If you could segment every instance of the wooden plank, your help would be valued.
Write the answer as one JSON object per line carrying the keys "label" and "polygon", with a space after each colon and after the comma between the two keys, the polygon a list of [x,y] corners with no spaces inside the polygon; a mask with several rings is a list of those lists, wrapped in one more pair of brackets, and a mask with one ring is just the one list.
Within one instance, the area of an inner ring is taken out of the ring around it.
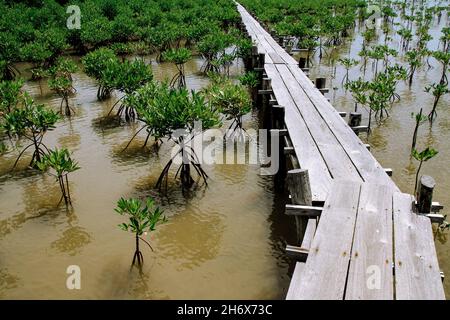
{"label": "wooden plank", "polygon": [[348,180],[363,181],[357,169],[328,126],[302,89],[300,85],[293,76],[286,65],[277,65],[276,67],[280,74],[282,80],[286,86],[301,115],[323,158],[333,178],[338,178]]}
{"label": "wooden plank", "polygon": [[345,122],[322,94],[317,89],[300,69],[294,66],[287,66],[291,72],[295,77],[310,100],[326,122],[337,139],[349,156],[365,181],[369,181],[378,184],[385,184],[391,186],[395,191],[399,191],[398,187],[394,184],[390,177],[387,176],[382,167],[376,160],[371,153],[367,150],[362,142]]}
{"label": "wooden plank", "polygon": [[288,291],[286,296],[286,300],[292,300],[294,297],[294,292],[298,290],[299,279],[303,269],[304,269],[305,263],[301,262],[297,262],[293,273]]}
{"label": "wooden plank", "polygon": [[385,300],[391,300],[394,298],[392,261],[393,257],[392,220],[392,195],[391,188],[387,186],[363,183],[361,193],[352,249],[352,253],[347,284],[345,299],[370,300],[380,299]]}
{"label": "wooden plank", "polygon": [[317,222],[316,219],[311,218],[309,219],[308,220],[307,225],[303,238],[301,245],[301,247],[305,248],[309,250],[311,247],[312,242],[316,231],[317,226]]}
{"label": "wooden plank", "polygon": [[331,193],[325,204],[320,221],[318,225],[304,269],[300,276],[299,282],[292,294],[293,299],[305,300],[316,299],[343,299],[344,295],[344,291],[352,245],[353,234],[356,218],[361,185],[360,183],[350,182],[338,182],[333,184]]}
{"label": "wooden plank", "polygon": [[285,106],[285,124],[289,131],[290,138],[295,149],[299,161],[302,168],[309,170],[313,201],[323,201],[327,198],[329,189],[332,183],[332,179],[328,169],[313,139],[308,130],[304,121],[297,110],[293,101],[279,74],[274,65],[270,65],[266,64],[266,72],[268,77],[272,79],[272,88],[279,104]]}
{"label": "wooden plank", "polygon": [[446,298],[443,290],[431,225],[430,220],[426,217],[418,215],[412,212],[413,196],[396,192],[393,196],[394,224],[395,281],[395,291],[396,299],[403,300],[417,299],[418,300],[441,300]]}
{"label": "wooden plank", "polygon": [[322,207],[317,207],[313,206],[305,205],[287,204],[285,214],[288,215],[297,216],[316,217],[320,216],[323,209]]}

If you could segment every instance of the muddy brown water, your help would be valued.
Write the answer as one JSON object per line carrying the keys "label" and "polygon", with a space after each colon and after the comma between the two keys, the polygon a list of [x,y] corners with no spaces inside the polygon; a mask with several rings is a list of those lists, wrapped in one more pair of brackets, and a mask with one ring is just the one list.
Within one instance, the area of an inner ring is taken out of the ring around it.
{"label": "muddy brown water", "polygon": [[[18,152],[12,152],[0,158],[0,298],[16,299],[37,298],[167,299],[235,299],[283,299],[289,283],[290,262],[284,253],[285,244],[293,234],[290,221],[283,214],[284,195],[274,191],[273,179],[259,175],[259,165],[211,165],[204,168],[210,176],[208,188],[200,187],[189,195],[183,195],[178,185],[170,183],[168,195],[162,197],[153,187],[170,153],[169,143],[164,143],[158,155],[150,149],[141,149],[146,136],[140,136],[125,153],[121,151],[140,125],[117,126],[114,122],[102,120],[118,97],[102,102],[96,101],[96,83],[84,74],[79,72],[74,75],[74,86],[78,91],[71,101],[76,107],[76,115],[59,121],[55,130],[46,134],[44,141],[50,147],[68,147],[82,169],[70,175],[70,185],[74,208],[69,210],[56,206],[60,198],[59,187],[53,177],[27,169],[29,154],[24,159],[14,174],[10,170]],[[145,261],[142,275],[130,266],[134,250],[134,236],[121,230],[116,226],[125,219],[114,212],[115,204],[120,197],[136,197],[143,199],[152,195],[170,220],[147,239],[153,244],[154,252],[146,247],[142,248]],[[187,84],[190,89],[200,89],[208,84],[207,78],[198,73],[203,61],[197,56],[186,65]],[[37,82],[27,82],[25,88],[39,102],[59,108],[60,98],[52,93],[43,84],[42,96]],[[81,290],[68,290],[66,286],[66,270],[69,265],[78,265],[81,269]],[[176,73],[175,66],[166,63],[158,64],[152,61],[155,78],[162,80]],[[245,117],[245,127],[257,129],[259,121],[256,113]],[[231,68],[232,76],[237,76],[244,70],[241,62]]]}
{"label": "muddy brown water", "polygon": [[[433,96],[423,89],[434,82],[439,82],[443,67],[434,58],[430,58],[431,69],[426,65],[416,71],[411,89],[404,81],[399,83],[397,92],[401,97],[400,102],[395,102],[389,112],[391,116],[379,124],[372,122],[373,131],[369,137],[364,133],[360,134],[361,139],[371,145],[371,151],[383,167],[393,169],[393,179],[403,192],[413,194],[416,170],[418,166],[418,162],[410,157],[410,151],[415,122],[415,118],[410,114],[419,112],[421,107],[425,116],[432,110]],[[423,150],[427,145],[438,150],[439,154],[428,162],[424,163],[421,174],[431,175],[436,181],[434,200],[444,205],[443,213],[448,214],[450,207],[450,118],[450,93],[441,98],[437,110],[438,116],[431,127],[428,121],[419,128],[417,150]],[[358,54],[362,47],[363,39],[357,26],[353,35],[344,45],[334,50],[327,50],[328,55],[324,55],[321,61],[316,53],[310,72],[310,78],[327,77],[327,86],[331,91],[326,94],[337,111],[354,112],[354,102],[350,92],[343,88],[342,81],[346,72],[344,67],[338,63],[333,64],[332,60],[348,57],[360,61]],[[448,230],[442,233],[434,226],[436,248],[440,267],[447,277],[450,273],[450,250],[448,240],[449,234]],[[440,47],[439,41],[441,28],[450,24],[449,18],[444,15],[439,24],[435,17],[429,34],[434,37],[428,44],[428,49],[435,50]],[[350,80],[355,80],[361,76],[368,80],[372,79],[374,71],[369,60],[365,75],[360,68],[361,64],[350,69],[349,76]],[[392,63],[396,62],[407,67],[402,57],[404,53],[400,48],[399,37],[391,32],[390,36],[394,39],[388,46],[399,51],[399,58],[390,58]],[[360,107],[358,111],[363,115],[362,125],[368,125],[368,110]],[[381,30],[377,30],[379,38],[370,44],[384,43],[384,37]],[[450,282],[448,278],[444,283],[447,299],[450,297]],[[382,67],[383,62],[379,61],[379,71]],[[409,46],[414,49],[414,42]]]}

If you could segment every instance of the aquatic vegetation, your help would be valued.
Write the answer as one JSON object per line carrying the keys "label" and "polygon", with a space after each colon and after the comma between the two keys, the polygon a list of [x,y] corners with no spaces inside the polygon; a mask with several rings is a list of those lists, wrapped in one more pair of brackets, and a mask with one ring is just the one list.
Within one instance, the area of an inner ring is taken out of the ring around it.
{"label": "aquatic vegetation", "polygon": [[431,92],[434,97],[434,99],[432,109],[429,114],[428,117],[431,123],[432,123],[434,119],[437,115],[436,109],[439,102],[442,96],[450,92],[447,84],[443,83],[433,83],[433,84],[425,88],[426,93],[427,92]]}
{"label": "aquatic vegetation", "polygon": [[189,61],[191,57],[191,51],[186,48],[181,48],[177,49],[171,49],[163,53],[163,59],[166,61],[175,63],[178,70],[178,73],[174,75],[170,83],[170,86],[175,87],[186,87],[185,72],[184,67],[185,63]]}
{"label": "aquatic vegetation", "polygon": [[420,152],[415,149],[413,149],[412,154],[413,158],[420,162],[416,172],[415,179],[415,186],[414,193],[416,193],[417,189],[417,185],[420,171],[424,162],[426,162],[435,157],[438,153],[438,151],[432,148],[428,147],[427,148]]}
{"label": "aquatic vegetation", "polygon": [[64,114],[67,116],[71,116],[72,112],[75,112],[73,108],[69,104],[69,96],[75,93],[76,91],[73,85],[72,73],[77,72],[77,67],[75,63],[71,60],[66,58],[60,58],[57,63],[50,71],[51,77],[48,82],[50,88],[56,92],[62,98],[60,106],[60,113],[63,114],[63,105],[64,107]]}
{"label": "aquatic vegetation", "polygon": [[[62,195],[61,199],[59,203],[64,199],[66,206],[72,204],[71,201],[70,191],[68,178],[68,174],[80,169],[77,162],[73,161],[70,154],[69,150],[65,149],[57,149],[52,150],[48,150],[48,153],[43,155],[42,159],[36,162],[36,165],[39,170],[47,172],[56,178],[59,184],[61,191]],[[48,169],[52,169],[51,171]]]}
{"label": "aquatic vegetation", "polygon": [[248,91],[242,84],[235,84],[231,81],[226,79],[218,79],[207,88],[204,91],[206,97],[213,107],[225,115],[226,120],[232,120],[232,122],[228,129],[233,129],[233,133],[236,131],[240,132],[243,128],[242,121],[242,117],[252,110],[252,105]]}
{"label": "aquatic vegetation", "polygon": [[43,138],[46,132],[54,129],[56,123],[59,118],[57,113],[41,104],[37,105],[35,103],[30,97],[25,96],[22,107],[14,109],[5,115],[3,123],[1,124],[4,131],[11,137],[16,137],[17,139],[24,138],[30,142],[20,153],[14,164],[14,169],[26,150],[34,148],[33,155],[29,166],[35,166],[36,162],[40,162],[48,150],[43,142]]}
{"label": "aquatic vegetation", "polygon": [[99,87],[98,86],[97,96],[98,100],[103,100],[109,97],[114,87],[108,85],[103,79],[103,73],[108,67],[110,65],[120,63],[116,55],[112,49],[104,48],[100,48],[85,55],[82,59],[83,66],[85,71],[87,75],[95,79],[98,83]]}
{"label": "aquatic vegetation", "polygon": [[148,240],[146,240],[142,237],[155,231],[157,226],[163,223],[167,222],[167,218],[163,215],[163,211],[158,207],[155,208],[154,200],[152,198],[148,198],[144,205],[137,199],[132,198],[128,199],[120,198],[115,209],[116,212],[120,215],[125,216],[129,219],[128,223],[123,223],[119,225],[120,229],[129,232],[134,233],[135,237],[135,250],[132,262],[133,267],[137,261],[138,267],[141,267],[144,261],[142,253],[140,250],[140,241],[144,242],[153,252],[153,248]]}

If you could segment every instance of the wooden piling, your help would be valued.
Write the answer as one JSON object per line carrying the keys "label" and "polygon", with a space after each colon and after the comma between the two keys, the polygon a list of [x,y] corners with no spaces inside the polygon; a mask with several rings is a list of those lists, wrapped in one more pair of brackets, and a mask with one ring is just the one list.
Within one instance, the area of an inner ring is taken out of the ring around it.
{"label": "wooden piling", "polygon": [[[291,200],[293,204],[304,205],[312,206],[312,195],[311,190],[308,170],[304,169],[294,169],[287,172],[287,176],[286,181],[288,189],[291,195]],[[300,216],[295,216],[297,236],[299,242],[300,236],[304,233],[306,226],[306,221],[302,220]]]}
{"label": "wooden piling", "polygon": [[420,179],[417,195],[417,208],[419,213],[423,214],[427,214],[431,212],[432,204],[433,191],[436,184],[434,179],[430,176],[426,175],[422,175]]}
{"label": "wooden piling", "polygon": [[361,113],[357,112],[351,112],[349,116],[349,126],[353,128],[353,127],[357,127],[361,125],[362,115]]}

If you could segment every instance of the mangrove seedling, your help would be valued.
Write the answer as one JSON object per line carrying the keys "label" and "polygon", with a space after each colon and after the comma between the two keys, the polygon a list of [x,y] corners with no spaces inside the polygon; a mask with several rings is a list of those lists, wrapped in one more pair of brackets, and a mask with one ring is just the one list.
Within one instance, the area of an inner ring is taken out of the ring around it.
{"label": "mangrove seedling", "polygon": [[419,113],[415,114],[412,115],[415,117],[415,126],[413,134],[411,149],[411,152],[414,152],[413,151],[416,147],[417,138],[418,130],[421,124],[423,124],[427,117],[423,115],[423,109],[421,108]]}
{"label": "mangrove seedling", "polygon": [[15,81],[0,81],[0,113],[5,115],[15,109],[20,102],[23,98],[22,85],[23,87],[24,81],[22,80]]}
{"label": "mangrove seedling", "polygon": [[343,65],[346,70],[346,73],[343,78],[341,82],[341,84],[346,84],[350,81],[349,76],[349,69],[352,67],[357,65],[358,63],[358,61],[354,59],[346,58],[342,58],[344,59],[339,59],[338,62],[342,65]]}
{"label": "mangrove seedling", "polygon": [[51,70],[51,77],[48,82],[50,88],[56,92],[62,99],[60,105],[60,113],[63,114],[63,106],[64,108],[64,114],[67,116],[71,116],[72,112],[75,112],[73,108],[69,104],[69,96],[77,91],[75,89],[73,86],[73,82],[72,75],[77,69],[76,64],[72,60],[65,58],[61,58],[55,66]]}
{"label": "mangrove seedling", "polygon": [[431,92],[434,97],[433,106],[431,111],[428,115],[428,117],[431,123],[433,122],[434,118],[437,114],[436,109],[439,101],[442,96],[450,92],[447,84],[443,83],[433,83],[433,84],[425,88],[426,93],[427,92]]}
{"label": "mangrove seedling", "polygon": [[225,115],[226,120],[233,120],[228,130],[232,130],[231,137],[236,131],[240,132],[243,128],[242,121],[242,117],[246,114],[251,111],[252,106],[249,94],[245,87],[240,84],[235,84],[231,81],[226,79],[221,79],[212,84],[204,91],[207,98],[213,107]]}
{"label": "mangrove seedling", "polygon": [[103,72],[107,69],[108,65],[113,64],[118,64],[119,60],[113,50],[106,48],[100,48],[85,55],[82,59],[83,66],[85,71],[87,75],[93,78],[97,81],[99,86],[97,92],[97,100],[103,100],[109,97],[114,87],[109,86],[103,82]]}
{"label": "mangrove seedling", "polygon": [[419,166],[416,172],[415,181],[415,185],[414,194],[416,193],[417,189],[417,185],[420,171],[422,167],[423,163],[431,159],[437,155],[438,151],[432,148],[428,147],[427,148],[420,152],[418,152],[415,148],[412,152],[412,157],[418,161],[419,161]]}
{"label": "mangrove seedling", "polygon": [[121,117],[123,115],[126,121],[133,121],[136,117],[136,113],[132,105],[127,104],[127,97],[133,94],[138,89],[147,83],[153,80],[153,76],[151,66],[146,64],[143,60],[138,59],[131,62],[126,59],[123,63],[107,65],[107,68],[103,74],[106,85],[120,91],[124,94],[112,107],[108,114],[109,116],[117,104],[123,100],[117,112],[117,116]]}
{"label": "mangrove seedling", "polygon": [[412,50],[407,52],[406,51],[405,58],[409,65],[408,75],[409,81],[408,80],[409,87],[411,87],[415,71],[418,68],[422,65],[422,56],[420,52],[416,50]]}
{"label": "mangrove seedling", "polygon": [[179,73],[175,74],[170,83],[170,87],[176,87],[180,88],[182,87],[186,87],[185,72],[184,66],[186,62],[188,62],[191,57],[191,50],[184,48],[177,49],[170,49],[163,53],[163,61],[173,62],[176,66]]}
{"label": "mangrove seedling", "polygon": [[135,237],[135,251],[132,262],[133,267],[137,261],[138,266],[141,267],[144,261],[142,253],[139,245],[141,240],[143,242],[153,251],[151,244],[143,238],[143,236],[156,230],[157,225],[166,222],[167,218],[163,215],[163,211],[158,207],[155,208],[154,200],[151,198],[147,198],[145,206],[137,199],[132,198],[128,199],[121,198],[117,203],[117,208],[114,209],[118,214],[128,217],[129,221],[128,223],[123,223],[118,226],[125,231],[134,233]]}
{"label": "mangrove seedling", "polygon": [[442,64],[442,72],[441,77],[439,83],[448,85],[448,79],[446,73],[449,66],[450,60],[450,52],[439,51],[435,51],[432,56]]}
{"label": "mangrove seedling", "polygon": [[47,108],[43,105],[36,105],[30,97],[26,96],[24,99],[24,106],[13,110],[9,113],[5,115],[2,125],[3,129],[10,137],[15,136],[18,138],[26,138],[30,143],[20,153],[14,164],[14,169],[26,150],[30,148],[34,148],[34,150],[30,166],[35,166],[36,161],[39,162],[48,150],[42,141],[46,132],[55,129],[55,124],[59,118],[58,114],[52,110]]}
{"label": "mangrove seedling", "polygon": [[254,71],[249,71],[244,74],[239,78],[240,82],[242,85],[247,87],[250,93],[252,102],[256,105],[257,97],[258,93],[259,77],[258,73]]}
{"label": "mangrove seedling", "polygon": [[49,150],[48,154],[45,154],[41,160],[36,163],[38,169],[42,171],[47,171],[51,168],[53,172],[48,173],[55,177],[59,184],[61,191],[62,195],[60,200],[58,204],[64,199],[66,206],[72,204],[71,200],[69,184],[68,178],[68,174],[80,169],[77,162],[73,161],[71,157],[70,152],[66,149],[59,149],[55,148],[55,150]]}

